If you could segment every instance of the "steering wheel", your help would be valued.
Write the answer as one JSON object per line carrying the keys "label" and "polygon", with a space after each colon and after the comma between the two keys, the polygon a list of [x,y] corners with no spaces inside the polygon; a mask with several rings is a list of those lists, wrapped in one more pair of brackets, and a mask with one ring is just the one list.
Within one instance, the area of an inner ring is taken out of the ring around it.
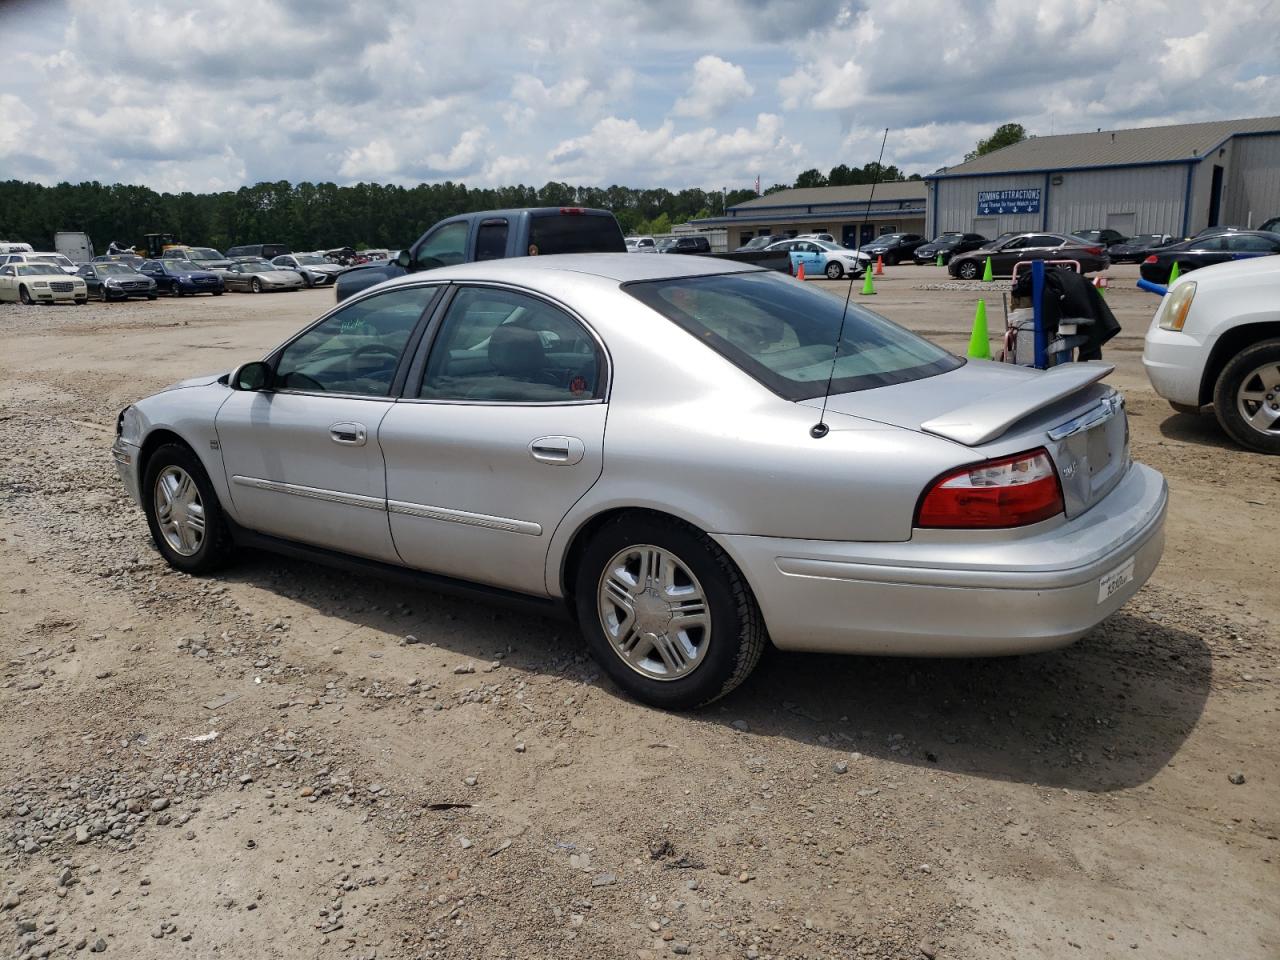
{"label": "steering wheel", "polygon": [[385,355],[391,358],[393,367],[399,359],[401,351],[381,343],[371,343],[357,347],[348,357],[348,374],[353,377],[357,375],[357,361],[363,356],[377,354]]}

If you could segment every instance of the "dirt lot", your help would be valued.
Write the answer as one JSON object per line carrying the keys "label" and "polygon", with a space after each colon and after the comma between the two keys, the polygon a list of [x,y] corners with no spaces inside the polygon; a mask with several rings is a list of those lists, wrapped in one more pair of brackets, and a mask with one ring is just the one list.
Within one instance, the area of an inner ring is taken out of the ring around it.
{"label": "dirt lot", "polygon": [[[211,581],[171,574],[150,546],[143,521],[116,481],[108,451],[117,409],[169,382],[259,356],[332,302],[331,291],[51,308],[0,307],[0,948],[8,956],[303,958],[923,957],[1266,958],[1280,957],[1280,765],[1278,761],[1280,462],[1234,448],[1210,421],[1174,414],[1147,386],[1138,357],[1155,298],[1132,290],[1131,267],[1110,294],[1125,331],[1107,352],[1129,401],[1135,456],[1165,472],[1172,491],[1167,553],[1152,583],[1096,633],[1061,653],[989,661],[902,661],[771,654],[750,683],[700,715],[666,715],[624,700],[584,655],[572,627],[257,554]],[[962,350],[978,292],[925,290],[943,271],[901,266],[880,282],[873,306],[892,318]]]}

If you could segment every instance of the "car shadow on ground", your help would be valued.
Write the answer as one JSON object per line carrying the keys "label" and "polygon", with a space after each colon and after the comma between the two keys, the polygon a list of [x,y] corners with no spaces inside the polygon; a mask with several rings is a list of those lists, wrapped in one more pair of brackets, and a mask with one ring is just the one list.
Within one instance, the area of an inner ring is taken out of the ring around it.
{"label": "car shadow on ground", "polygon": [[[1148,781],[1168,763],[1197,723],[1208,696],[1212,677],[1211,651],[1201,637],[1161,622],[1161,614],[1137,611],[1134,601],[1071,647],[1043,654],[1000,658],[915,659],[798,654],[769,649],[753,677],[726,698],[687,716],[689,724],[714,723],[830,749],[833,763],[855,752],[896,763],[985,778],[1087,791],[1122,790]],[[587,680],[612,697],[628,699],[586,656],[585,645],[572,622],[482,600],[466,599],[263,553],[250,552],[224,578],[277,593],[353,626],[403,636],[408,632],[458,656],[484,663],[502,651],[506,669]],[[341,668],[358,675],[362,664],[349,660]]]}
{"label": "car shadow on ground", "polygon": [[1167,439],[1217,448],[1234,452],[1241,452],[1241,447],[1233,442],[1224,432],[1212,413],[1202,414],[1193,414],[1173,413],[1160,422],[1158,428],[1162,436]]}

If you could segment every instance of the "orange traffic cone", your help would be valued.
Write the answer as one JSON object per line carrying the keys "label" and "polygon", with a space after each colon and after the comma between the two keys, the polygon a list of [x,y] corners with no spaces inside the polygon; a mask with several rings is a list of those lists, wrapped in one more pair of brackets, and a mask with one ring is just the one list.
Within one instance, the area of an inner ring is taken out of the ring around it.
{"label": "orange traffic cone", "polygon": [[797,279],[801,280],[805,280],[805,274],[804,263],[799,263],[797,271],[795,275]]}
{"label": "orange traffic cone", "polygon": [[875,276],[884,276],[883,259],[882,255],[877,255],[875,270]]}

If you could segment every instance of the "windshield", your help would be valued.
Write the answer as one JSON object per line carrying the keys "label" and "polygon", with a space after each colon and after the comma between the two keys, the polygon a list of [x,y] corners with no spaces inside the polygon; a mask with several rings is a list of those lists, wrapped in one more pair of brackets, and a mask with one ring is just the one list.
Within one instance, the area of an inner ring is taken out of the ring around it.
{"label": "windshield", "polygon": [[100,276],[135,275],[136,271],[125,265],[114,263],[98,264],[95,269]]}
{"label": "windshield", "polygon": [[950,246],[958,244],[962,239],[962,234],[956,233],[945,233],[935,238],[931,243],[936,246]]}
{"label": "windshield", "polygon": [[1159,245],[1165,242],[1165,235],[1138,235],[1126,241],[1127,244],[1136,245]]}
{"label": "windshield", "polygon": [[771,236],[759,236],[752,239],[743,245],[743,249],[752,250],[762,249],[774,242],[775,238]]}
{"label": "windshield", "polygon": [[[849,304],[847,317],[843,300],[788,279],[772,271],[629,283],[624,290],[672,321],[783,398],[797,400],[821,396],[831,375],[833,393],[843,393],[911,381],[960,367],[962,361],[929,342],[862,307]],[[843,319],[843,333],[837,357],[835,341]]]}
{"label": "windshield", "polygon": [[180,261],[168,260],[164,260],[162,265],[166,273],[173,274],[180,274],[201,271],[199,267],[193,263],[184,260]]}
{"label": "windshield", "polygon": [[211,248],[193,248],[189,254],[189,258],[193,260],[218,260],[225,259],[223,255],[215,249]]}
{"label": "windshield", "polygon": [[268,271],[280,269],[265,259],[253,259],[249,260],[240,261],[240,266],[247,271],[255,272]]}
{"label": "windshield", "polygon": [[316,255],[296,255],[295,258],[299,265],[327,265],[328,262],[323,257]]}
{"label": "windshield", "polygon": [[17,267],[17,274],[21,276],[41,276],[48,275],[50,271],[46,267],[38,266],[31,264],[19,264]]}
{"label": "windshield", "polygon": [[75,266],[66,256],[58,254],[50,254],[31,258],[33,260],[54,264],[60,266]]}
{"label": "windshield", "polygon": [[847,251],[847,249],[836,243],[832,242],[817,240],[810,241],[824,251]]}
{"label": "windshield", "polygon": [[875,244],[884,244],[896,242],[906,235],[905,234],[897,233],[893,233],[889,234],[885,234],[878,237],[872,242]]}

